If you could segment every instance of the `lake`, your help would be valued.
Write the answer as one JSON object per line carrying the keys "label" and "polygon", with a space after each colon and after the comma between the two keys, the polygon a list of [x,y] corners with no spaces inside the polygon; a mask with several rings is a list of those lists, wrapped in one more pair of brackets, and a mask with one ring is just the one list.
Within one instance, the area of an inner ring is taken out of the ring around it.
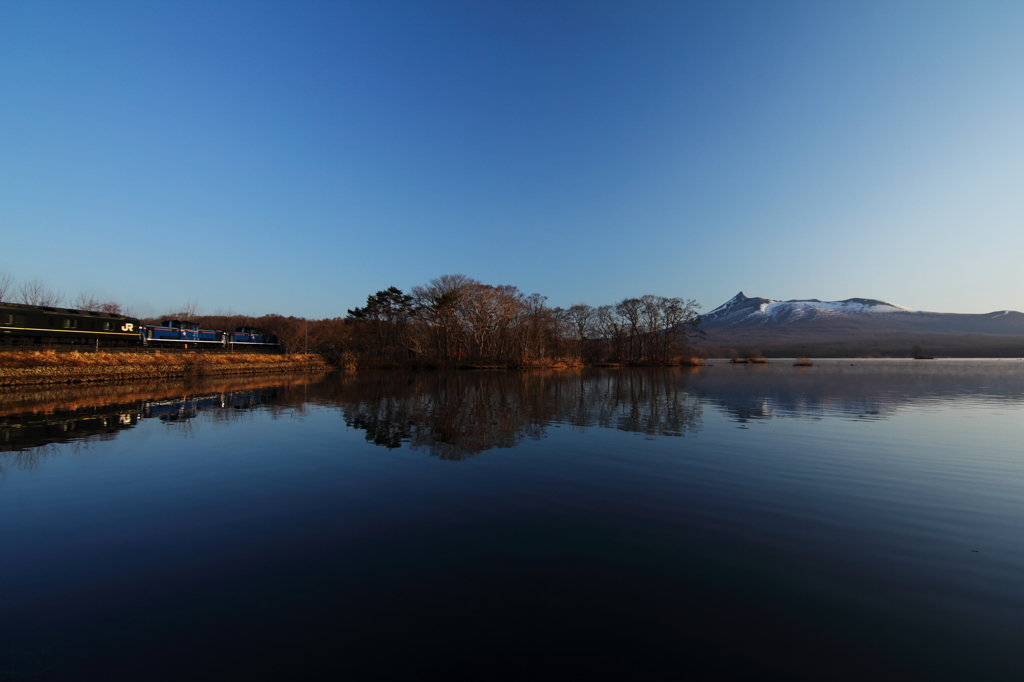
{"label": "lake", "polygon": [[388,678],[746,678],[915,680],[1024,679],[1024,361],[828,360],[803,369],[780,360],[767,365],[732,365],[719,360],[704,368],[537,371],[390,372],[68,388],[37,387],[0,395],[0,679],[109,680]]}

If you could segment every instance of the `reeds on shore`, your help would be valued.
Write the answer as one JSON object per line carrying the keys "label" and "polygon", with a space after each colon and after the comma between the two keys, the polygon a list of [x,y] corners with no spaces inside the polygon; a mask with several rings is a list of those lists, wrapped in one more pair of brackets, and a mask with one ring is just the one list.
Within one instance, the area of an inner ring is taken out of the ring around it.
{"label": "reeds on shore", "polygon": [[57,383],[83,383],[109,381],[126,381],[165,378],[192,378],[217,375],[277,373],[284,372],[325,371],[330,369],[321,356],[312,354],[293,354],[235,353],[227,354],[205,353],[59,352],[49,351],[0,352],[0,385],[23,385]]}
{"label": "reeds on shore", "polygon": [[762,356],[752,355],[753,356],[741,357],[733,357],[730,362],[737,364],[768,364],[768,359]]}
{"label": "reeds on shore", "polygon": [[249,365],[269,366],[302,362],[321,362],[319,355],[246,353],[217,354],[209,353],[159,353],[85,352],[59,352],[49,351],[0,352],[0,369],[51,367],[142,367],[151,368],[188,366],[197,362],[212,366]]}

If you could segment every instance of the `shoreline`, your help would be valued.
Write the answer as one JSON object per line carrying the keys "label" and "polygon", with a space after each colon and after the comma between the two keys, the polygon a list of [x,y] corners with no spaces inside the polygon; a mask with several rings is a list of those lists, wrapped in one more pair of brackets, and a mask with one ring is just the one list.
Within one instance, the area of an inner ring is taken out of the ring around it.
{"label": "shoreline", "polygon": [[[54,385],[115,384],[152,380],[255,376],[331,372],[340,370],[317,354],[272,355],[268,354],[140,353],[127,353],[30,351],[0,352],[0,388]],[[747,365],[750,361],[744,359],[709,358],[680,364],[583,363],[563,360],[536,366],[514,366],[465,364],[446,368],[427,365],[413,366],[362,366],[358,371],[505,371],[660,368],[696,368],[738,364]],[[909,358],[813,358],[805,368],[821,362],[825,366],[844,364],[910,362],[924,365],[946,361],[962,361],[968,358],[913,359]],[[798,358],[756,358],[753,364],[789,364]],[[970,358],[976,360],[1020,362],[1020,358]],[[355,372],[356,368],[348,365],[340,371]]]}
{"label": "shoreline", "polygon": [[257,375],[309,372],[327,372],[333,369],[321,356],[300,354],[284,355],[256,354],[155,353],[151,354],[35,351],[31,352],[0,352],[0,387],[9,387],[54,384],[118,383],[154,379],[191,379],[207,377]]}

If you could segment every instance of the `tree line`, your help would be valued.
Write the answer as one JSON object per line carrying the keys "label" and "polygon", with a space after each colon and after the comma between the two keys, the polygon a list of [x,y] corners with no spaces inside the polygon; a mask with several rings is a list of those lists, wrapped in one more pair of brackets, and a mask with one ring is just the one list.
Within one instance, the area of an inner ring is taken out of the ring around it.
{"label": "tree line", "polygon": [[[581,302],[566,308],[547,306],[547,296],[523,293],[513,285],[488,285],[461,274],[441,276],[406,293],[393,286],[368,296],[365,305],[348,310],[344,317],[314,319],[277,315],[252,316],[229,313],[198,315],[198,301],[192,300],[158,318],[147,318],[146,323],[172,319],[192,321],[206,328],[231,329],[244,326],[260,328],[276,335],[284,351],[319,353],[340,364],[357,363],[362,366],[470,366],[537,367],[585,363],[670,365],[689,361],[693,343],[700,335],[698,305],[693,299],[647,295],[596,307]],[[65,297],[36,279],[17,288],[0,272],[0,301],[13,293],[17,303],[58,306]],[[81,292],[70,304],[76,309],[131,314],[122,306]]]}
{"label": "tree line", "polygon": [[352,323],[350,347],[359,357],[381,364],[541,366],[567,362],[642,364],[677,364],[690,356],[692,341],[700,334],[698,304],[691,299],[646,295],[596,307],[581,303],[565,308],[546,306],[546,297],[539,294],[524,294],[513,285],[488,285],[463,275],[446,275],[414,288],[408,295],[394,286],[368,296],[365,306],[349,310],[346,318]]}
{"label": "tree line", "polygon": [[[41,278],[35,278],[16,286],[13,278],[8,273],[0,272],[0,302],[16,303],[39,306],[56,307],[64,303],[66,298],[63,291],[49,287]],[[73,298],[68,300],[68,307],[75,309],[96,312],[104,312],[121,315],[129,313],[118,303],[110,301],[104,301],[85,291],[81,291]]]}
{"label": "tree line", "polygon": [[227,329],[250,325],[275,334],[286,352],[315,352],[339,364],[357,364],[363,367],[413,366],[452,367],[464,366],[539,367],[578,364],[670,365],[688,362],[694,352],[693,343],[700,335],[698,305],[693,299],[647,295],[597,307],[581,302],[566,308],[548,306],[544,295],[523,293],[513,285],[488,285],[463,275],[444,275],[407,292],[393,286],[367,296],[365,305],[348,310],[344,317],[313,319],[279,315],[249,316],[228,314],[195,315],[195,301],[182,306],[182,311],[167,315],[193,321],[210,328]]}

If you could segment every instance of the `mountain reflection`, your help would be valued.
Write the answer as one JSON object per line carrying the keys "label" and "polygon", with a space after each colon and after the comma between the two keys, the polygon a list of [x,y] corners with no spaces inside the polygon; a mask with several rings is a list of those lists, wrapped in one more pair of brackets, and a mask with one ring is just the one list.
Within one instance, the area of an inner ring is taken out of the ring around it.
{"label": "mountain reflection", "polygon": [[926,361],[902,360],[817,360],[812,368],[795,368],[785,361],[775,361],[769,366],[748,365],[729,366],[724,363],[694,375],[689,389],[712,405],[718,406],[737,422],[777,418],[804,418],[819,419],[830,417],[870,420],[890,418],[899,410],[912,404],[923,405],[934,402],[963,401],[1019,405],[1024,403],[1024,363],[1014,360],[948,360]]}

